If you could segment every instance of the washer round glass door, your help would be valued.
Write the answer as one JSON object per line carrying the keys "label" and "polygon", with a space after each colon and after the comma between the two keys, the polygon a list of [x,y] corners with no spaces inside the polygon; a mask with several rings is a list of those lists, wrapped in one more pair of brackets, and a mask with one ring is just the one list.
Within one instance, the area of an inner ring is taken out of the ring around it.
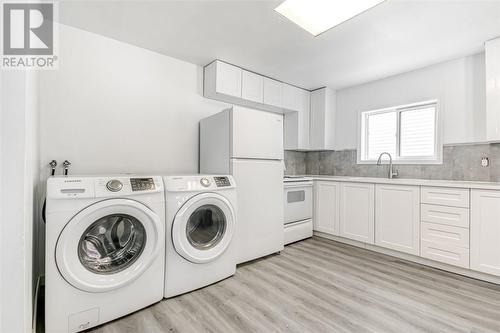
{"label": "washer round glass door", "polygon": [[160,243],[161,222],[158,216],[146,206],[136,201],[127,199],[113,199],[102,201],[85,208],[71,219],[63,230],[58,240],[55,254],[58,268],[65,280],[77,288],[88,292],[103,292],[119,288],[131,282],[141,275],[152,263],[161,249]]}
{"label": "washer round glass door", "polygon": [[145,247],[147,240],[147,235],[144,227],[138,219],[130,215],[113,213],[99,219],[90,225],[84,232],[80,239],[78,246],[78,254],[81,264],[88,270],[97,274],[111,274],[116,273],[125,269],[131,265],[138,259]]}
{"label": "washer round glass door", "polygon": [[181,256],[190,261],[196,263],[204,263],[212,261],[222,255],[229,245],[233,236],[234,230],[235,216],[234,211],[229,201],[222,196],[215,193],[203,193],[193,197],[186,202],[177,213],[173,222],[172,229],[172,238],[175,249]]}

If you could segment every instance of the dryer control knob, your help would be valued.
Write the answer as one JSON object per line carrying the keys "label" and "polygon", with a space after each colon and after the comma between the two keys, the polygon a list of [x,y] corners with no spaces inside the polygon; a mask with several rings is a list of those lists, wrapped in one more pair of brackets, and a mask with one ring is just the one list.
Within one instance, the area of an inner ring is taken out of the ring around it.
{"label": "dryer control knob", "polygon": [[123,185],[121,181],[114,179],[107,182],[106,186],[109,191],[116,192],[120,191],[123,187]]}
{"label": "dryer control knob", "polygon": [[202,186],[207,187],[209,187],[211,184],[210,180],[207,178],[201,178],[200,182]]}

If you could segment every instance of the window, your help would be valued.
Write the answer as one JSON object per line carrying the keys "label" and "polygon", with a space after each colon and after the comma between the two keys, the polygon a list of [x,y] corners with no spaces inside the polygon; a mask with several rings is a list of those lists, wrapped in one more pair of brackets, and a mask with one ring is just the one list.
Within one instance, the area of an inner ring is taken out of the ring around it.
{"label": "window", "polygon": [[[437,100],[414,104],[401,106],[379,110],[362,112],[360,122],[360,138],[358,146],[358,163],[375,163],[382,152],[389,152],[396,164],[442,164],[442,146],[440,141],[438,123],[438,105]],[[384,155],[384,160],[389,158]]]}

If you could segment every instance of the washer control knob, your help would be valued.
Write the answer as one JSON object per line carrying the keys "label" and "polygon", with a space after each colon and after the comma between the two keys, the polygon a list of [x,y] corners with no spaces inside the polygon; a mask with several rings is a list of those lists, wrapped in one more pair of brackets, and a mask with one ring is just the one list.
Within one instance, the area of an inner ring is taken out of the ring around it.
{"label": "washer control knob", "polygon": [[114,179],[109,181],[108,181],[106,185],[107,189],[112,192],[116,192],[120,191],[123,187],[123,185],[121,181]]}
{"label": "washer control knob", "polygon": [[202,186],[207,187],[209,187],[211,184],[210,180],[207,178],[201,178],[200,182]]}

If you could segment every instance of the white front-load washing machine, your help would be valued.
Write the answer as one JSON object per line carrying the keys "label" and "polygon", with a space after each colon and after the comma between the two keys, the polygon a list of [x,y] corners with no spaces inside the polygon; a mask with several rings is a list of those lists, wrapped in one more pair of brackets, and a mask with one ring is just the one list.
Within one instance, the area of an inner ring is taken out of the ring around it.
{"label": "white front-load washing machine", "polygon": [[165,201],[162,177],[142,177],[119,176],[117,177],[54,177],[47,180],[46,229],[45,331],[49,333],[78,332],[128,314],[163,299],[165,252]]}
{"label": "white front-load washing machine", "polygon": [[197,175],[195,176],[174,176],[164,177],[166,196],[166,250],[165,297],[171,297],[197,289],[234,275],[236,268],[236,256],[233,238],[237,226],[236,215],[236,190],[234,181],[231,176],[219,176]]}

